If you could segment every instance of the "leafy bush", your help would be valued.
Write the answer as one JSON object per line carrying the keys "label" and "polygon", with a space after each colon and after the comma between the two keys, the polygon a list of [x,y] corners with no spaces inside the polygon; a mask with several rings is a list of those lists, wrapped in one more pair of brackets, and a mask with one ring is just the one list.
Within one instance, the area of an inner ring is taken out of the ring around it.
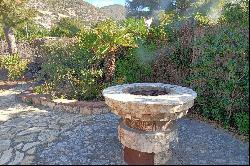
{"label": "leafy bush", "polygon": [[[191,86],[198,94],[194,109],[209,118],[220,122],[226,127],[230,125],[236,127],[242,133],[246,134],[249,130],[248,124],[250,119],[247,118],[249,106],[248,102],[249,96],[249,59],[248,61],[249,48],[248,29],[249,31],[248,9],[243,0],[241,3],[231,4],[225,5],[223,12],[218,24],[213,23],[204,15],[196,14],[194,19],[196,24],[189,24],[187,20],[181,22],[181,24],[173,22],[165,26],[165,31],[167,35],[167,42],[163,58],[167,60],[158,61],[158,69],[153,71],[153,76],[161,77],[162,75],[154,72],[169,73],[173,72],[181,81],[177,83],[187,86]],[[156,80],[160,80],[164,82],[171,82],[173,79],[171,74],[166,74],[165,79],[153,78]],[[186,74],[179,74],[181,72]]]}
{"label": "leafy bush", "polygon": [[18,25],[15,29],[15,35],[18,41],[21,41],[26,40],[24,41],[31,40],[37,38],[41,38],[49,36],[49,30],[48,30],[45,28],[36,24],[33,22],[28,22],[30,23],[22,24]]}
{"label": "leafy bush", "polygon": [[27,68],[28,62],[28,60],[21,59],[21,57],[17,54],[12,54],[14,55],[10,55],[3,57],[0,58],[0,68],[7,69],[8,73],[8,78],[12,80],[14,80],[20,78],[24,73]]}
{"label": "leafy bush", "polygon": [[[197,109],[205,116],[211,119],[218,120],[226,127],[230,125],[238,128],[241,133],[246,133],[249,129],[247,123],[249,123],[249,118],[245,118],[248,113],[239,113],[249,109],[248,99],[249,101],[249,62],[248,58],[249,50],[249,44],[248,35],[245,30],[250,28],[244,23],[248,22],[248,16],[246,17],[247,12],[243,6],[242,8],[242,3],[237,4],[229,4],[225,6],[223,15],[221,19],[220,25],[215,25],[206,29],[203,35],[195,39],[194,45],[195,51],[199,52],[196,57],[192,61],[191,68],[191,72],[188,79],[189,84],[192,85],[199,95],[197,99]],[[243,24],[238,24],[232,23],[232,20],[238,21],[239,17],[241,17],[240,22]],[[243,25],[245,26],[238,26]]]}
{"label": "leafy bush", "polygon": [[80,33],[80,29],[83,28],[84,28],[84,23],[77,19],[67,18],[62,18],[57,24],[52,27],[50,31],[50,35],[54,37],[72,37],[76,36],[79,31]]}
{"label": "leafy bush", "polygon": [[235,123],[237,126],[237,127],[241,134],[248,134],[249,132],[249,113],[247,112],[242,112],[240,113],[236,113],[234,117]]}
{"label": "leafy bush", "polygon": [[49,43],[44,47],[48,55],[46,59],[45,63],[42,64],[42,68],[41,72],[40,79],[45,79],[46,83],[42,86],[36,89],[37,92],[44,92],[52,94],[55,97],[62,97],[83,100],[95,99],[100,97],[101,92],[103,85],[101,81],[102,73],[102,69],[99,67],[98,62],[93,59],[94,56],[91,54],[78,47],[77,44],[69,44],[67,45],[63,42],[54,42],[53,44]]}
{"label": "leafy bush", "polygon": [[192,68],[192,72],[190,76],[190,83],[192,84],[199,95],[197,99],[197,103],[203,115],[213,119],[218,120],[224,123],[225,126],[232,122],[232,117],[235,112],[248,109],[248,103],[249,75],[248,77],[249,69],[248,55],[249,51],[249,43],[244,33],[242,33],[236,29],[224,26],[215,31],[207,34],[203,37],[199,39],[195,46],[202,51],[202,54],[197,58],[191,66]]}
{"label": "leafy bush", "polygon": [[[152,65],[151,67],[152,62],[151,58],[153,58],[153,53],[150,54],[152,55],[143,54],[143,52],[141,52],[140,48],[135,48],[137,49],[131,49],[125,54],[128,54],[124,57],[120,57],[116,65],[117,65],[116,69],[115,80],[114,82],[118,84],[127,83],[142,82],[146,82],[151,79],[152,73]],[[146,56],[151,56],[147,58]]]}
{"label": "leafy bush", "polygon": [[0,23],[0,38],[1,40],[5,39],[5,37],[2,25]]}
{"label": "leafy bush", "polygon": [[245,28],[249,27],[249,0],[242,0],[238,3],[228,3],[225,5],[223,14],[221,18],[220,17],[220,22],[226,24],[230,25],[231,26],[237,26],[237,28],[240,24],[240,26]]}
{"label": "leafy bush", "polygon": [[148,30],[146,25],[143,19],[127,18],[129,19],[124,20],[122,24],[122,26],[126,29],[127,33],[132,33],[136,40],[137,39],[144,39],[146,38],[148,34]]}

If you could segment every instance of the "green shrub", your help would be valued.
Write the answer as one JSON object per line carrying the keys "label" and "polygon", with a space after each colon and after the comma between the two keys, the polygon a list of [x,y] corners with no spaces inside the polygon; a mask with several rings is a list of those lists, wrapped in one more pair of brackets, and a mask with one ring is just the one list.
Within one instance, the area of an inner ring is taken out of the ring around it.
{"label": "green shrub", "polygon": [[127,18],[129,19],[124,20],[122,24],[122,26],[126,29],[127,33],[132,33],[136,40],[137,39],[144,39],[146,38],[148,34],[148,30],[146,25],[143,19]]}
{"label": "green shrub", "polygon": [[239,113],[236,113],[234,117],[235,123],[237,126],[237,127],[241,134],[249,134],[249,113],[247,112],[243,112]]}
{"label": "green shrub", "polygon": [[220,121],[227,126],[233,123],[232,118],[237,111],[248,109],[248,101],[249,95],[248,91],[249,87],[249,61],[248,63],[249,43],[245,35],[237,29],[224,26],[209,33],[207,32],[205,36],[199,39],[195,45],[198,49],[202,50],[201,55],[195,60],[191,66],[190,84],[192,85],[199,95],[197,99],[198,108],[204,116]]}
{"label": "green shrub", "polygon": [[83,28],[84,28],[84,23],[77,19],[67,18],[62,18],[57,24],[52,27],[50,31],[50,35],[54,37],[72,37],[76,36],[79,31],[80,33],[80,29]]}
{"label": "green shrub", "polygon": [[15,54],[11,55],[5,56],[1,58],[0,59],[0,67],[7,70],[8,72],[8,78],[12,80],[14,80],[20,78],[24,73],[27,68],[28,62],[28,60],[21,59],[21,58],[18,54]]}
{"label": "green shrub", "polygon": [[[153,54],[149,55],[145,54],[139,50],[141,48],[138,48],[134,49],[130,49],[125,57],[121,57],[117,62],[116,72],[115,76],[115,80],[114,82],[118,84],[126,83],[143,82],[150,80],[149,78],[151,78],[152,74],[152,67],[151,65],[153,60],[150,58],[153,58]],[[147,61],[147,57],[145,56],[150,56]]]}
{"label": "green shrub", "polygon": [[28,22],[30,23],[22,24],[18,25],[15,29],[15,35],[17,40],[20,41],[24,41],[31,40],[37,38],[41,38],[49,36],[49,30],[48,30],[45,28],[41,26],[36,24],[33,22]]}
{"label": "green shrub", "polygon": [[211,18],[210,20],[209,17],[198,12],[198,13],[195,14],[194,18],[196,21],[198,25],[203,25],[204,26],[212,24]]}
{"label": "green shrub", "polygon": [[[225,5],[225,6],[222,12],[222,16],[217,24],[215,22],[211,22],[207,16],[197,13],[194,17],[195,23],[185,25],[187,20],[180,22],[178,20],[170,23],[164,26],[167,37],[167,42],[165,52],[167,60],[174,64],[173,69],[174,72],[180,71],[187,72],[181,82],[182,86],[191,86],[198,94],[194,109],[210,119],[216,120],[222,123],[224,127],[233,126],[237,127],[240,132],[246,134],[249,130],[248,128],[249,118],[247,118],[249,106],[248,100],[249,98],[249,61],[248,57],[249,51],[249,39],[248,41],[249,19],[248,14],[249,12],[248,5],[244,0],[239,3]],[[164,81],[168,82],[167,77]],[[170,64],[167,69],[169,71]],[[154,73],[153,75],[158,75]]]}
{"label": "green shrub", "polygon": [[240,26],[246,28],[248,27],[249,29],[249,0],[242,0],[237,3],[228,3],[225,5],[222,17],[220,18],[220,22],[226,24],[230,25],[231,26],[235,26],[239,27]]}
{"label": "green shrub", "polygon": [[49,92],[49,90],[45,88],[47,87],[44,85],[40,85],[35,87],[34,86],[33,92],[39,94],[45,94]]}
{"label": "green shrub", "polygon": [[102,74],[102,70],[99,66],[98,61],[95,60],[93,55],[86,51],[78,47],[77,44],[70,44],[66,45],[63,41],[61,42],[55,42],[47,44],[44,49],[48,55],[45,61],[42,65],[41,73],[39,79],[45,79],[46,83],[42,86],[36,89],[37,92],[44,92],[52,94],[55,97],[63,97],[73,99],[85,100],[96,99],[100,97],[101,91],[104,86],[101,81]]}

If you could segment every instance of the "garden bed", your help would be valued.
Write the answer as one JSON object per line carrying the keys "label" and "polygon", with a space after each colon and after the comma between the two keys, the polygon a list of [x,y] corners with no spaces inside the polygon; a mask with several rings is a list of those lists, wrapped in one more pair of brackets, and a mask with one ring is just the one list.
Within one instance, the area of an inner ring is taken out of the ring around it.
{"label": "garden bed", "polygon": [[54,99],[48,94],[39,94],[33,93],[33,88],[35,87],[32,87],[27,90],[17,95],[17,99],[29,104],[40,105],[47,107],[54,110],[58,110],[70,112],[75,113],[79,113],[83,115],[101,114],[110,112],[109,108],[108,107],[105,103],[104,101],[97,101],[93,102],[83,101],[74,100],[62,99]]}

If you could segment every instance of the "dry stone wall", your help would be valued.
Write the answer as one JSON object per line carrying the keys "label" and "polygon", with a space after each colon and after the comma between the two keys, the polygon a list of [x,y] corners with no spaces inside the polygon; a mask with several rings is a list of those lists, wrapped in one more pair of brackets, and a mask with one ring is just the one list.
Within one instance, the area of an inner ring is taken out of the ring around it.
{"label": "dry stone wall", "polygon": [[49,107],[50,109],[57,110],[65,111],[73,113],[79,113],[83,115],[102,114],[107,113],[111,112],[110,111],[107,105],[102,101],[95,102],[81,101],[74,100],[60,99],[52,99],[51,95],[45,94],[38,94],[32,93],[33,88],[32,87],[27,90],[17,95],[17,99],[22,101],[23,102],[35,105]]}

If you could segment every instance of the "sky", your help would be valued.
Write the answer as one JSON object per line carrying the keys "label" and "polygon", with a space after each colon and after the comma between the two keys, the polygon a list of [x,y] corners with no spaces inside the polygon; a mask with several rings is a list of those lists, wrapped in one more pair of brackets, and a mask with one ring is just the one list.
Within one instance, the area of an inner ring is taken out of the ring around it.
{"label": "sky", "polygon": [[101,7],[110,5],[119,4],[125,6],[125,0],[83,0],[90,3],[97,7]]}

